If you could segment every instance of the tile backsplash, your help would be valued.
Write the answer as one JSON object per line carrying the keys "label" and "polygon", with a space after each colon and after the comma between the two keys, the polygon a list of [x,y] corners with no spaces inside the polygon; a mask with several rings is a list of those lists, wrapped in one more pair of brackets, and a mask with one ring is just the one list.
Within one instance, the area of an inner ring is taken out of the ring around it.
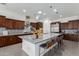
{"label": "tile backsplash", "polygon": [[0,35],[6,34],[3,32],[7,31],[9,35],[10,33],[11,35],[16,34],[24,34],[24,30],[20,30],[16,29],[15,31],[15,29],[9,30],[4,29],[6,28],[0,27]]}
{"label": "tile backsplash", "polygon": [[79,30],[77,29],[78,30],[74,29],[64,29],[66,30],[62,30],[62,32],[68,34],[66,33],[72,34],[76,34]]}
{"label": "tile backsplash", "polygon": [[3,35],[3,31],[7,30],[6,29],[2,27],[0,27],[0,35]]}
{"label": "tile backsplash", "polygon": [[0,26],[0,31],[2,31],[6,29],[2,27],[1,28]]}
{"label": "tile backsplash", "polygon": [[8,34],[23,34],[24,33],[23,30],[19,30],[18,29],[14,30],[7,30],[8,32]]}

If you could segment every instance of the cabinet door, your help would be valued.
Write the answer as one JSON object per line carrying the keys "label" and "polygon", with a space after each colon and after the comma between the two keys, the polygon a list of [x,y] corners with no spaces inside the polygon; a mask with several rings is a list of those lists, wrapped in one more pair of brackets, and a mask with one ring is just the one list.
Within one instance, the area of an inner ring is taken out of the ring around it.
{"label": "cabinet door", "polygon": [[17,29],[18,24],[17,26],[16,21],[17,20],[14,20],[12,21],[13,29]]}
{"label": "cabinet door", "polygon": [[64,29],[68,29],[68,27],[69,23],[63,23],[63,25]]}
{"label": "cabinet door", "polygon": [[61,30],[65,29],[65,24],[63,23],[62,22],[60,26]]}
{"label": "cabinet door", "polygon": [[79,30],[79,22],[77,22],[77,27]]}
{"label": "cabinet door", "polygon": [[68,24],[66,22],[64,28],[67,29],[68,29]]}
{"label": "cabinet door", "polygon": [[0,37],[0,47],[6,46],[18,43],[21,43],[23,41],[21,39],[16,36],[6,36],[4,37]]}
{"label": "cabinet door", "polygon": [[6,19],[6,28],[9,29],[24,29],[24,21],[15,20],[11,19]]}
{"label": "cabinet door", "polygon": [[73,24],[74,29],[78,29],[78,22],[73,22],[74,26]]}
{"label": "cabinet door", "polygon": [[5,16],[0,16],[0,27],[5,27]]}
{"label": "cabinet door", "polygon": [[0,47],[6,46],[10,44],[9,39],[11,38],[5,37],[0,37]]}
{"label": "cabinet door", "polygon": [[79,43],[79,34],[77,34],[77,40]]}
{"label": "cabinet door", "polygon": [[77,41],[78,42],[79,41],[79,37],[76,33],[74,36],[76,42]]}
{"label": "cabinet door", "polygon": [[10,38],[8,37],[4,37],[4,46],[10,45]]}
{"label": "cabinet door", "polygon": [[69,40],[70,38],[69,34],[64,34],[64,38],[65,40]]}
{"label": "cabinet door", "polygon": [[76,35],[72,34],[68,35],[70,36],[70,40],[72,41],[76,41]]}
{"label": "cabinet door", "polygon": [[22,42],[19,40],[21,39],[19,39],[15,36],[7,36],[9,37],[5,37],[5,46],[14,44]]}
{"label": "cabinet door", "polygon": [[14,20],[13,23],[14,21],[13,26],[13,28],[16,29],[24,29],[24,22],[22,21]]}
{"label": "cabinet door", "polygon": [[24,22],[22,21],[18,21],[17,23],[18,25],[19,30],[20,29],[24,29]]}
{"label": "cabinet door", "polygon": [[2,37],[0,37],[0,47],[4,46],[4,38]]}
{"label": "cabinet door", "polygon": [[6,28],[9,29],[13,29],[13,21],[8,19],[6,19]]}
{"label": "cabinet door", "polygon": [[74,26],[73,22],[68,22],[68,29],[73,29],[73,24]]}

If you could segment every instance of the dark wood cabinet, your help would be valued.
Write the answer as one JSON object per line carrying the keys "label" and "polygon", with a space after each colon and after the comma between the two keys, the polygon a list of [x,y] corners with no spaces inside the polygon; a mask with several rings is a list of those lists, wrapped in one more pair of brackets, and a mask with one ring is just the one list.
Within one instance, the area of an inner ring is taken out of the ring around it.
{"label": "dark wood cabinet", "polygon": [[[66,29],[69,30],[67,29],[72,30],[78,30],[79,28],[79,21],[78,20],[76,21],[70,21],[66,23],[62,23],[63,28],[61,27],[62,30],[64,28],[65,31]],[[79,37],[78,33],[74,32],[72,35],[72,33],[66,34],[65,32],[64,37],[65,40],[75,41],[79,41]],[[67,25],[66,26],[66,24],[67,24]],[[74,33],[75,33],[75,34],[74,35]]]}
{"label": "dark wood cabinet", "polygon": [[0,16],[0,27],[5,27],[5,16]]}
{"label": "dark wood cabinet", "polygon": [[79,43],[79,34],[77,34],[77,40]]}
{"label": "dark wood cabinet", "polygon": [[68,22],[68,29],[73,29],[73,23],[72,22]]}
{"label": "dark wood cabinet", "polygon": [[24,21],[16,21],[15,19],[13,27],[16,29],[24,29]]}
{"label": "dark wood cabinet", "polygon": [[68,22],[72,22],[73,29],[79,29],[79,20],[73,20]]}
{"label": "dark wood cabinet", "polygon": [[0,47],[4,46],[4,38],[2,37],[0,37]]}
{"label": "dark wood cabinet", "polygon": [[79,20],[72,20],[74,21],[70,21],[66,23],[61,23],[61,30],[64,29],[79,29]]}
{"label": "dark wood cabinet", "polygon": [[13,29],[13,21],[9,19],[6,19],[6,29]]}
{"label": "dark wood cabinet", "polygon": [[64,28],[64,26],[62,22],[60,27],[62,31]]}
{"label": "dark wood cabinet", "polygon": [[16,36],[6,36],[4,37],[0,37],[0,47],[6,46],[18,43],[21,43],[23,41],[21,39]]}
{"label": "dark wood cabinet", "polygon": [[24,21],[22,21],[10,19],[7,18],[6,21],[6,29],[24,29]]}
{"label": "dark wood cabinet", "polygon": [[69,23],[61,23],[61,29],[68,29],[68,27]]}
{"label": "dark wood cabinet", "polygon": [[64,34],[64,40],[69,40],[70,39],[69,34]]}
{"label": "dark wood cabinet", "polygon": [[79,22],[76,23],[78,24],[74,25],[78,27],[76,28],[79,29]]}
{"label": "dark wood cabinet", "polygon": [[76,23],[78,24],[74,26],[77,26],[77,29],[79,29],[79,22]]}
{"label": "dark wood cabinet", "polygon": [[79,29],[79,20],[77,21],[70,21],[66,23],[61,23],[61,30],[64,29]]}
{"label": "dark wood cabinet", "polygon": [[78,35],[74,34],[64,34],[64,39],[67,40],[74,41],[78,41]]}
{"label": "dark wood cabinet", "polygon": [[0,16],[0,27],[5,27],[7,29],[24,29],[24,26],[25,22],[23,21],[18,20],[14,19],[7,18],[4,16]]}
{"label": "dark wood cabinet", "polygon": [[72,22],[73,29],[78,29],[78,22]]}

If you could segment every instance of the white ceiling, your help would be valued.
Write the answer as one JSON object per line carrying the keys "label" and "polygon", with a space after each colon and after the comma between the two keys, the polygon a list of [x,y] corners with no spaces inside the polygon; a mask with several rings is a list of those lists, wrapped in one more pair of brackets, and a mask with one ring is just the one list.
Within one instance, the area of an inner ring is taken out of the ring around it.
{"label": "white ceiling", "polygon": [[[41,10],[42,11],[44,11],[42,12],[48,14],[46,15],[42,15],[41,14],[40,19],[48,17],[54,19],[59,19],[60,17],[58,16],[62,15],[63,18],[66,17],[74,16],[79,15],[79,4],[77,3],[6,3],[8,4],[4,5],[8,10],[12,11],[25,16],[31,16],[31,18],[35,18],[37,14],[38,16],[38,13],[37,12]],[[59,13],[57,15],[53,10],[53,9],[57,9]],[[22,13],[24,12],[21,10],[26,9],[26,13]],[[52,5],[52,8],[49,7]]]}

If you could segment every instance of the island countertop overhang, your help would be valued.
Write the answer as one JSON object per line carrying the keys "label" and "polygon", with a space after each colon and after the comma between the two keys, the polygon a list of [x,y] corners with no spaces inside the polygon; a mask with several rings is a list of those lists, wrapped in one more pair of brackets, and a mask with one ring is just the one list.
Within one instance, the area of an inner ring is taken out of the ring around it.
{"label": "island countertop overhang", "polygon": [[41,37],[37,38],[33,35],[29,35],[19,36],[20,38],[28,41],[34,44],[40,43],[41,42],[50,40],[52,37],[52,39],[61,35],[63,34],[61,33],[46,33],[48,34],[43,34]]}

